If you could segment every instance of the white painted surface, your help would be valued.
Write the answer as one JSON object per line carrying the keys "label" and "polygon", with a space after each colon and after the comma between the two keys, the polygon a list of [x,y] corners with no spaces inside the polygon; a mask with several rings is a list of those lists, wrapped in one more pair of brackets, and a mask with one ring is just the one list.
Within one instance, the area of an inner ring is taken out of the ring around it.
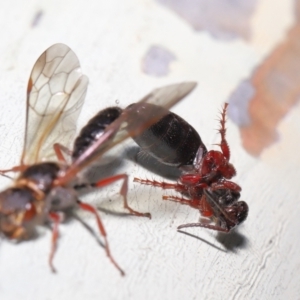
{"label": "white painted surface", "polygon": [[[53,276],[47,264],[50,242],[50,232],[45,229],[38,239],[17,245],[2,240],[0,246],[0,295],[1,299],[187,299],[299,299],[300,289],[299,226],[300,163],[299,152],[300,128],[299,117],[300,109],[299,105],[281,122],[279,130],[280,139],[258,159],[251,158],[241,147],[237,128],[228,121],[228,137],[232,150],[232,160],[238,171],[237,181],[243,188],[242,198],[249,203],[250,210],[248,220],[232,235],[225,237],[203,229],[186,230],[216,246],[176,232],[177,225],[198,220],[198,212],[174,203],[161,201],[162,190],[131,184],[129,198],[135,208],[152,213],[152,220],[132,217],[119,217],[102,213],[113,255],[127,273],[126,278],[121,277],[90,234],[75,220],[61,226],[61,238],[54,262],[59,272]],[[114,104],[117,98],[121,107],[138,99],[153,88],[178,81],[194,80],[199,83],[197,90],[187,99],[173,109],[198,129],[207,147],[218,141],[215,132],[217,111],[240,80],[247,76],[279,40],[293,20],[290,0],[283,6],[281,1],[263,1],[252,18],[256,29],[260,23],[261,32],[272,32],[273,40],[260,44],[261,37],[253,37],[253,43],[240,40],[228,42],[214,40],[205,32],[195,32],[175,14],[151,0],[101,1],[22,1],[13,0],[0,3],[0,130],[0,167],[6,168],[17,164],[21,153],[25,111],[25,91],[29,74],[35,60],[51,43],[62,42],[70,46],[78,56],[84,72],[90,79],[88,94],[80,119],[79,128],[98,110]],[[169,76],[161,78],[150,77],[141,72],[141,60],[149,46],[159,43],[173,52],[177,59],[172,65]],[[119,185],[88,194],[84,199],[96,205],[105,204],[111,196],[117,209],[123,210],[118,195]],[[126,160],[115,168],[117,172],[125,171],[131,176],[156,177],[131,161]],[[283,18],[276,18],[276,23],[264,23],[262,15],[278,11],[279,2]],[[31,28],[30,24],[38,10],[44,11],[38,26]],[[84,214],[83,219],[95,228],[95,220]],[[5,178],[0,178],[1,188],[11,183]],[[134,145],[129,143],[120,148],[127,149]]]}

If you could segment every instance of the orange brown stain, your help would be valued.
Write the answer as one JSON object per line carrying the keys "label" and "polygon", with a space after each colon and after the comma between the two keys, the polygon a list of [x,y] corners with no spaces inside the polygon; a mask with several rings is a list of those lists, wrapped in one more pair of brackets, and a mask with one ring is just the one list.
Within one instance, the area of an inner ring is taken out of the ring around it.
{"label": "orange brown stain", "polygon": [[296,1],[297,19],[296,23],[288,32],[285,40],[277,47],[254,73],[251,82],[255,90],[255,94],[249,103],[249,116],[251,120],[250,124],[241,128],[241,136],[243,145],[246,150],[253,155],[258,156],[267,147],[276,141],[277,135],[276,128],[281,119],[292,109],[299,99],[300,93],[300,21],[298,17],[300,14],[300,0]]}

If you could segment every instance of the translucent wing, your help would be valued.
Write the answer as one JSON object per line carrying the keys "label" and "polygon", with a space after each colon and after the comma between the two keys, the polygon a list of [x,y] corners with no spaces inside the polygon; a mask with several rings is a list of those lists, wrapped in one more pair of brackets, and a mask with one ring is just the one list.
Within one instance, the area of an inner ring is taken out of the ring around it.
{"label": "translucent wing", "polygon": [[[153,124],[161,119],[164,115],[168,114],[168,109],[187,95],[196,87],[196,83],[192,82],[183,83],[171,85],[156,89],[142,99],[140,101],[129,106],[122,112],[121,116],[108,126],[98,140],[85,150],[82,155],[75,160],[66,173],[59,181],[60,184],[70,181],[74,176],[78,172],[102,155],[107,151],[130,136],[133,137],[138,135]],[[145,105],[145,103],[155,104],[149,107]]]}
{"label": "translucent wing", "polygon": [[63,44],[55,44],[50,47],[39,57],[32,70],[28,84],[27,93],[27,103],[26,122],[24,146],[21,163],[27,165],[35,163],[42,160],[55,160],[56,156],[53,147],[53,143],[60,143],[68,147],[76,131],[76,121],[78,117],[86,94],[88,82],[88,78],[82,74],[78,59],[74,52],[67,46]]}

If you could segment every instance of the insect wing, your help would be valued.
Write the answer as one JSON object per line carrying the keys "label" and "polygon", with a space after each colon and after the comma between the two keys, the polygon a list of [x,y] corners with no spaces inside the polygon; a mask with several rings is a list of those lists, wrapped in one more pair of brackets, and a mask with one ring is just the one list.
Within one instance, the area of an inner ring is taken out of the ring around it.
{"label": "insect wing", "polygon": [[[60,179],[60,184],[70,181],[75,174],[91,163],[102,155],[108,150],[123,141],[130,136],[132,137],[137,136],[168,113],[168,109],[187,95],[196,87],[196,83],[192,82],[185,82],[183,83],[171,85],[156,89],[136,103],[129,106],[123,111],[119,118],[109,125],[99,139],[84,151],[82,155],[78,157],[67,171],[64,177]],[[155,104],[150,108],[145,109],[144,103]]]}
{"label": "insect wing", "polygon": [[197,83],[195,82],[184,82],[182,83],[169,85],[161,88],[158,88],[154,90],[150,93],[141,99],[138,103],[144,103],[144,102],[156,105],[162,107],[166,108],[168,110],[191,92],[192,92],[197,85]]}
{"label": "insect wing", "polygon": [[74,52],[67,46],[63,44],[54,44],[43,53],[36,62],[32,70],[28,84],[27,93],[27,100],[26,123],[24,146],[21,163],[27,165],[35,163],[42,160],[56,160],[56,156],[53,147],[53,143],[60,143],[68,147],[76,132],[76,122],[80,112],[86,94],[88,82],[88,78],[82,74],[78,59]]}

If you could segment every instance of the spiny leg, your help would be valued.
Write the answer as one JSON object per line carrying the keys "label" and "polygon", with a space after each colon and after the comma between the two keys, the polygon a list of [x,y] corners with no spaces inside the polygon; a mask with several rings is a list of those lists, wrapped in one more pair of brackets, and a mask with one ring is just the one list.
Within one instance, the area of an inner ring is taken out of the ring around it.
{"label": "spiny leg", "polygon": [[177,183],[175,184],[163,182],[164,181],[160,182],[155,180],[142,179],[138,178],[134,178],[133,182],[137,182],[141,184],[153,186],[162,188],[163,189],[173,189],[179,192],[184,192],[188,189],[184,185]]}
{"label": "spiny leg", "polygon": [[80,208],[91,213],[95,216],[100,233],[103,237],[105,242],[105,248],[107,255],[112,263],[120,272],[123,277],[125,275],[125,273],[117,263],[111,255],[108,241],[106,232],[104,226],[96,209],[92,206],[79,200],[77,200],[77,202]]}
{"label": "spiny leg", "polygon": [[162,197],[164,201],[165,200],[169,200],[175,202],[179,202],[181,204],[192,206],[194,208],[198,208],[198,205],[195,205],[194,207],[192,200],[186,199],[182,197],[174,196],[170,195],[166,195]]}
{"label": "spiny leg", "polygon": [[221,142],[219,145],[221,148],[223,154],[228,161],[230,158],[230,149],[227,141],[225,135],[226,137],[226,129],[225,125],[226,121],[226,115],[227,111],[228,103],[225,103],[221,115],[220,123],[221,125],[221,129],[220,127],[219,132],[221,135]]}
{"label": "spiny leg", "polygon": [[211,217],[213,213],[210,205],[207,203],[205,195],[203,195],[199,198],[189,199],[182,198],[184,197],[170,196],[163,196],[163,200],[168,200],[176,202],[179,202],[180,204],[187,205],[200,211],[201,215],[207,217]]}

